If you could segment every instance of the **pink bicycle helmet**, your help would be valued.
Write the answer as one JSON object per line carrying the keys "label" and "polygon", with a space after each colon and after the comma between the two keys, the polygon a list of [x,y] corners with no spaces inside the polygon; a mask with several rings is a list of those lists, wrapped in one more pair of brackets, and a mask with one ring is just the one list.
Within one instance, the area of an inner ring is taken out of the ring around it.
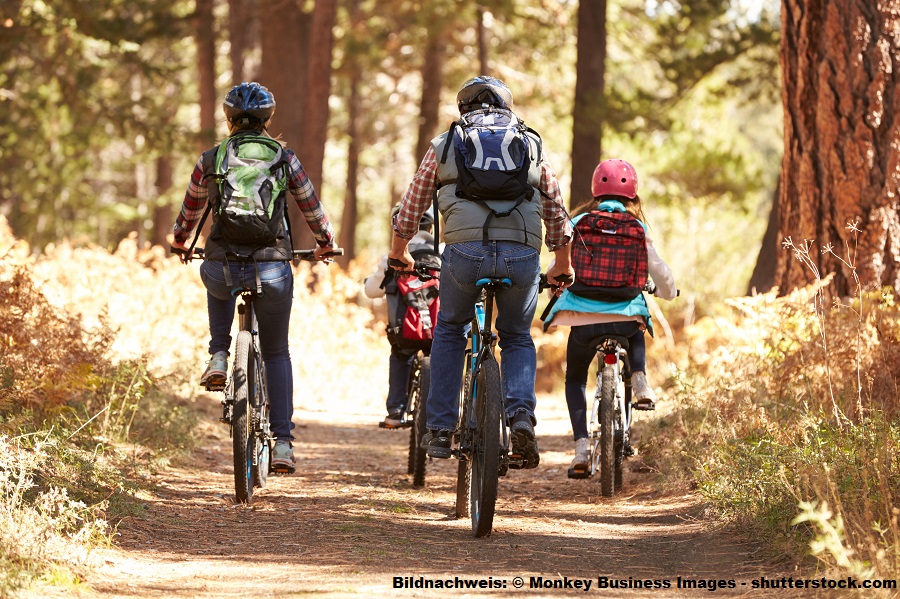
{"label": "pink bicycle helmet", "polygon": [[592,182],[592,193],[593,197],[612,195],[622,196],[631,199],[636,198],[638,185],[636,171],[630,163],[619,159],[610,159],[600,162],[593,173]]}

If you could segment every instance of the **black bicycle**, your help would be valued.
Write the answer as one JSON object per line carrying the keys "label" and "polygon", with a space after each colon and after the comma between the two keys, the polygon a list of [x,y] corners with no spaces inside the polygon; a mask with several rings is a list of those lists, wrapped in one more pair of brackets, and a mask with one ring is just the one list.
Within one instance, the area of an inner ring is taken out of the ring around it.
{"label": "black bicycle", "polygon": [[498,338],[491,328],[494,296],[498,290],[509,288],[513,282],[507,278],[481,278],[476,283],[482,294],[475,306],[475,315],[471,323],[460,402],[458,427],[454,435],[455,448],[452,453],[458,460],[456,499],[456,518],[470,517],[475,538],[491,534],[496,502],[499,477],[507,474],[509,468],[520,468],[524,466],[521,456],[509,456],[509,433],[505,417],[503,386],[499,365],[494,354]]}
{"label": "black bicycle", "polygon": [[[387,427],[384,422],[379,423],[380,428],[410,428],[410,434],[408,462],[408,474],[413,475],[413,486],[418,487],[424,486],[425,481],[427,454],[421,444],[426,431],[426,402],[430,386],[430,350],[419,350],[412,360],[407,385],[406,404],[398,425]],[[411,273],[424,282],[438,277],[439,268],[421,263],[416,263]],[[391,266],[402,267],[404,263],[391,258]]]}
{"label": "black bicycle", "polygon": [[[271,454],[274,443],[269,420],[270,405],[266,381],[265,367],[261,356],[257,323],[253,303],[258,294],[257,288],[237,287],[231,292],[238,300],[239,330],[235,341],[234,360],[231,376],[226,382],[206,385],[207,391],[224,391],[221,421],[229,425],[232,439],[235,487],[237,500],[242,503],[251,504],[255,488],[266,488],[268,473],[289,474],[294,472],[294,466],[272,466]],[[295,260],[315,261],[314,250],[294,250],[293,255]],[[186,261],[204,257],[204,248],[196,248],[187,256]],[[329,255],[341,255],[343,250],[336,247]],[[171,252],[183,255],[183,251],[173,247]]]}

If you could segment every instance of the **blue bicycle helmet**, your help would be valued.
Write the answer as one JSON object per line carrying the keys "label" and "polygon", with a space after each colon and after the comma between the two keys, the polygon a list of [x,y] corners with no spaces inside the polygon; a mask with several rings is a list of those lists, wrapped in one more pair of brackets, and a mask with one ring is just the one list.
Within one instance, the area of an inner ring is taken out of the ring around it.
{"label": "blue bicycle helmet", "polygon": [[273,94],[264,86],[256,82],[244,82],[233,87],[227,94],[223,104],[223,108],[226,118],[231,122],[235,123],[240,121],[244,118],[261,122],[267,121],[272,115],[276,106]]}
{"label": "blue bicycle helmet", "polygon": [[511,91],[504,82],[491,76],[482,75],[470,79],[464,83],[457,96],[457,104],[461,114],[488,106],[504,109],[512,109],[513,103],[513,96]]}

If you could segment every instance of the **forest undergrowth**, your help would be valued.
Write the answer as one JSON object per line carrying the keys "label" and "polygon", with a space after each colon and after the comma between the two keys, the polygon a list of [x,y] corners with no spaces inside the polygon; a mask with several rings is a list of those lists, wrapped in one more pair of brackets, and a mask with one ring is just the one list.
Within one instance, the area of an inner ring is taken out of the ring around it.
{"label": "forest undergrowth", "polygon": [[[775,293],[728,300],[706,309],[710,315],[684,329],[672,312],[671,326],[659,319],[657,340],[650,344],[651,380],[666,381],[658,415],[642,426],[641,453],[658,472],[661,488],[699,488],[719,520],[765,541],[774,554],[802,563],[814,554],[821,569],[863,576],[896,577],[900,552],[897,445],[900,440],[896,387],[900,372],[900,311],[891,290],[871,290],[826,306],[828,279],[779,299]],[[0,597],[37,583],[77,587],[90,578],[92,548],[115,543],[116,524],[129,515],[141,515],[141,495],[149,491],[150,473],[184,457],[195,444],[197,412],[194,394],[208,339],[204,291],[195,265],[184,266],[159,247],[139,248],[134,238],[125,239],[115,252],[60,244],[37,256],[0,221]],[[308,385],[306,402],[326,405],[330,394],[360,392],[351,380],[364,380],[368,388],[386,388],[386,344],[383,334],[383,307],[364,298],[360,285],[371,263],[363,258],[344,272],[335,265],[301,265],[296,269],[295,306],[290,333],[291,355],[323,357],[318,360],[294,359],[296,380],[329,380],[328,385]],[[565,361],[565,331],[545,335],[534,329],[539,358],[538,390],[559,393]]]}
{"label": "forest undergrowth", "polygon": [[[816,283],[779,298],[776,292],[726,300],[717,312],[685,330],[679,348],[690,359],[669,380],[673,410],[655,421],[646,450],[673,482],[680,472],[687,484],[696,485],[723,520],[766,542],[773,556],[786,557],[825,572],[866,577],[897,578],[900,573],[900,508],[900,466],[899,455],[900,308],[894,289],[858,289],[856,297],[836,298],[829,288],[831,277],[814,272]],[[797,259],[808,261],[811,247],[789,247]]]}

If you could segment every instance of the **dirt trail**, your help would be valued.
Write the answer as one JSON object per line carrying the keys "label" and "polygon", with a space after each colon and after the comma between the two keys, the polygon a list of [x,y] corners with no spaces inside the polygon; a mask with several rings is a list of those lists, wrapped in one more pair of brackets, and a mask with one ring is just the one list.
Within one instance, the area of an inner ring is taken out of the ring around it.
{"label": "dirt trail", "polygon": [[[493,535],[485,540],[472,538],[469,520],[453,520],[456,460],[430,460],[426,488],[414,489],[406,472],[408,431],[381,431],[374,425],[381,416],[380,405],[335,404],[329,411],[301,409],[296,412],[298,472],[292,477],[272,477],[250,507],[234,505],[228,429],[216,422],[217,400],[201,400],[209,415],[205,441],[192,460],[196,467],[167,470],[157,476],[158,492],[146,500],[146,514],[120,524],[115,548],[103,551],[98,576],[91,582],[92,596],[107,598],[160,597],[170,598],[291,597],[312,594],[323,597],[363,596],[408,597],[505,595],[534,596],[581,594],[585,591],[532,588],[531,578],[541,576],[546,581],[590,579],[590,594],[637,597],[709,597],[709,589],[677,590],[677,578],[737,580],[737,589],[713,593],[750,596],[750,581],[761,575],[775,576],[753,559],[755,547],[708,529],[695,496],[658,496],[645,481],[651,475],[626,471],[626,492],[613,500],[600,498],[597,480],[570,481],[565,475],[571,445],[567,417],[560,399],[542,399],[538,411],[542,462],[538,470],[512,471],[501,482]],[[506,588],[445,591],[393,588],[394,576],[437,580],[457,577],[497,581]],[[598,577],[668,580],[672,589],[620,591],[597,588]],[[524,578],[524,589],[515,589],[515,577]]]}

